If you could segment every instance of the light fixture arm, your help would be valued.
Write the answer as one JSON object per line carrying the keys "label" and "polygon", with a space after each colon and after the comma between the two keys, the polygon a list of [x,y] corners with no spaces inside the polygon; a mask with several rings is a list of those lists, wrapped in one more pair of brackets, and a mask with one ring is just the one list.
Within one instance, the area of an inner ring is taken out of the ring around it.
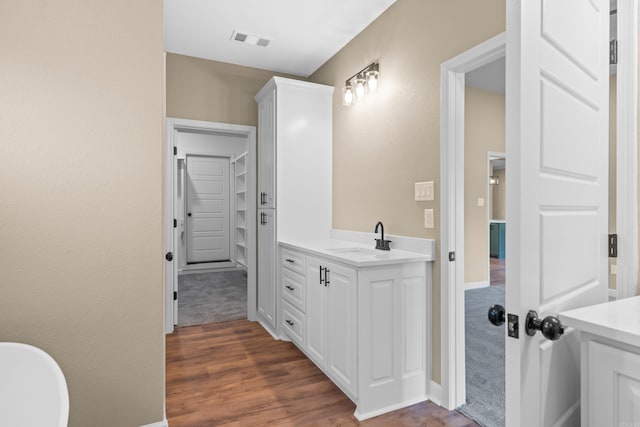
{"label": "light fixture arm", "polygon": [[345,85],[347,86],[351,85],[351,81],[358,76],[361,75],[369,71],[379,71],[379,63],[377,62],[373,62],[362,69],[347,79],[346,78]]}

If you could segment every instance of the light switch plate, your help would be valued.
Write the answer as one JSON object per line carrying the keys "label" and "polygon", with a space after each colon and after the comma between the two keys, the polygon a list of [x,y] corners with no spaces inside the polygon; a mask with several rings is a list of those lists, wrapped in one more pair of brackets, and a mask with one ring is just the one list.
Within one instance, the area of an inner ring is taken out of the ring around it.
{"label": "light switch plate", "polygon": [[434,213],[433,209],[425,209],[424,212],[424,218],[425,228],[431,229],[434,228]]}
{"label": "light switch plate", "polygon": [[432,180],[427,182],[421,182],[415,183],[415,201],[430,201],[434,200],[434,184]]}

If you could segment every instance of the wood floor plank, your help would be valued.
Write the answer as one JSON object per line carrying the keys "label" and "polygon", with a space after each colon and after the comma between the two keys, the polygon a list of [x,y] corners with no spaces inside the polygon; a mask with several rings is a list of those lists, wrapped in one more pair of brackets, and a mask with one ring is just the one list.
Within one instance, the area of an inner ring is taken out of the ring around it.
{"label": "wood floor plank", "polygon": [[291,343],[274,340],[258,323],[240,320],[229,322],[180,328],[166,337],[166,368],[167,416],[171,427],[184,427],[331,426],[357,426],[380,427],[385,426],[474,427],[478,425],[455,411],[451,412],[430,402],[426,402],[361,422],[354,418],[355,404]]}

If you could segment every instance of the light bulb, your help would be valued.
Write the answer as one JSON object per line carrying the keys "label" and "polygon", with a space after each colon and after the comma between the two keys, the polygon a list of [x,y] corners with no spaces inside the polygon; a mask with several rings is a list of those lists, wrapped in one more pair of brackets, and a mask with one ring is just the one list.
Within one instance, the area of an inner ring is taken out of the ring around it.
{"label": "light bulb", "polygon": [[359,99],[364,96],[365,92],[365,88],[364,85],[365,81],[363,77],[359,75],[356,80],[356,86],[355,90],[357,98]]}
{"label": "light bulb", "polygon": [[353,102],[353,92],[350,85],[349,86],[345,86],[343,90],[343,105],[346,106],[350,106]]}
{"label": "light bulb", "polygon": [[377,89],[378,83],[378,72],[376,71],[369,71],[367,74],[367,86],[369,90],[370,91],[374,91]]}

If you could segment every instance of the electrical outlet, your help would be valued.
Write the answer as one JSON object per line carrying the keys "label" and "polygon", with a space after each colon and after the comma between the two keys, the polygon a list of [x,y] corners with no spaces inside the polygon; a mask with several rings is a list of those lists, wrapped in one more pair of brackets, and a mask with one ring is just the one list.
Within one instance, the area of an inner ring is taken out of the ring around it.
{"label": "electrical outlet", "polygon": [[425,209],[424,212],[424,218],[425,228],[431,229],[434,228],[434,213],[433,209]]}

